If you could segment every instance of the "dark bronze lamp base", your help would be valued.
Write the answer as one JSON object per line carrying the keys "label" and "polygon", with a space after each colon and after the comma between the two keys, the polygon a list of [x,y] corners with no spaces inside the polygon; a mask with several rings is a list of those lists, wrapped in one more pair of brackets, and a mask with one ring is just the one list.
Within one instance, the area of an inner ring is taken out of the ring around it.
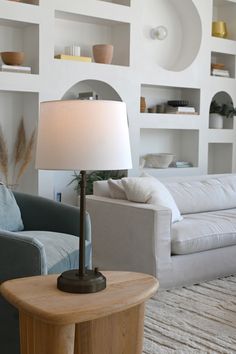
{"label": "dark bronze lamp base", "polygon": [[95,270],[86,270],[84,274],[80,275],[78,269],[75,269],[63,272],[57,279],[57,288],[62,291],[72,293],[93,293],[98,292],[106,288],[106,279],[95,267]]}

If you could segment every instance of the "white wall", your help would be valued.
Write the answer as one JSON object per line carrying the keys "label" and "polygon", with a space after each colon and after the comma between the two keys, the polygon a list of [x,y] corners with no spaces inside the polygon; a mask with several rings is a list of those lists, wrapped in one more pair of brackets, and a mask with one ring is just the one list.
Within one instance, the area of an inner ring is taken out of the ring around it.
{"label": "white wall", "polygon": [[[2,49],[7,50],[6,43],[11,43],[9,50],[25,50],[34,74],[27,78],[0,73],[0,99],[3,103],[0,120],[4,122],[5,128],[13,133],[15,128],[13,117],[17,114],[19,118],[22,112],[27,116],[32,116],[30,126],[37,120],[37,92],[41,101],[55,99],[70,98],[80,90],[92,88],[99,91],[100,96],[120,99],[127,104],[133,163],[130,175],[140,175],[139,160],[142,155],[153,152],[171,152],[179,158],[190,159],[194,166],[192,169],[152,169],[151,173],[157,176],[191,174],[200,174],[210,172],[235,172],[236,166],[235,124],[219,132],[209,130],[209,106],[214,95],[221,90],[227,92],[236,104],[236,90],[235,79],[212,77],[210,73],[211,57],[218,53],[216,60],[223,60],[235,77],[235,34],[232,29],[232,21],[236,6],[236,1],[188,0],[131,0],[131,7],[128,0],[105,1],[95,0],[78,1],[68,0],[41,0],[39,7],[5,0],[0,0],[2,18],[11,22],[9,28],[4,21],[0,21],[1,34],[0,43]],[[69,203],[76,203],[76,198],[72,186],[67,186],[74,172],[51,172],[41,171],[36,174],[31,166],[30,178],[33,177],[33,189],[37,185],[39,194],[53,198],[55,192],[62,192],[62,200]],[[54,55],[63,52],[65,46],[75,43],[81,46],[81,55],[92,55],[92,45],[100,42],[114,44],[114,59],[112,65],[55,60]],[[188,99],[200,114],[189,116],[180,115],[140,113],[140,95],[145,96],[148,107],[175,98]],[[211,19],[218,19],[222,15],[229,25],[231,39],[222,39],[211,37]],[[153,40],[150,35],[150,29],[162,25],[167,27],[169,33],[165,40]],[[33,98],[25,93],[28,103],[20,98],[21,94],[12,91],[32,92]],[[10,92],[8,99],[4,100],[6,90]],[[18,22],[25,22],[28,26],[20,26]],[[221,159],[215,159],[219,150]],[[10,115],[9,110],[10,105],[14,107]],[[19,31],[11,24],[15,23]],[[110,96],[108,88],[112,88]],[[108,85],[98,84],[99,81]]]}

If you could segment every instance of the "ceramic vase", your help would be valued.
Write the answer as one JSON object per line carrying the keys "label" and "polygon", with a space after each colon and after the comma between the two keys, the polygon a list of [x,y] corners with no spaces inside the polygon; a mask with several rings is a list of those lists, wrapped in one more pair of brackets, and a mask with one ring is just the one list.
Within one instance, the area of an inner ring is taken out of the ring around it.
{"label": "ceramic vase", "polygon": [[140,97],[140,112],[144,113],[145,111],[146,113],[146,102],[145,97]]}
{"label": "ceramic vase", "polygon": [[98,44],[93,46],[93,53],[94,61],[97,63],[111,64],[113,56],[113,45],[103,44]]}
{"label": "ceramic vase", "polygon": [[216,21],[212,23],[212,35],[218,37],[223,38],[227,38],[227,27],[225,22],[223,21]]}
{"label": "ceramic vase", "polygon": [[209,117],[209,128],[212,129],[222,129],[223,127],[224,116],[221,115],[217,113],[211,113]]}

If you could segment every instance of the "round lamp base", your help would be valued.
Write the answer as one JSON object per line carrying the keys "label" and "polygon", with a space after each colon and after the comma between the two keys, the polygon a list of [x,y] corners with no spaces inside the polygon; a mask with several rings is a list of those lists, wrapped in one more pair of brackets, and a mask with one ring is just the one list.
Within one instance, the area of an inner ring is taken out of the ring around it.
{"label": "round lamp base", "polygon": [[93,293],[98,292],[106,288],[106,279],[101,273],[96,270],[86,270],[84,275],[79,275],[79,270],[77,269],[67,271],[63,272],[57,279],[57,288],[62,291],[72,293]]}

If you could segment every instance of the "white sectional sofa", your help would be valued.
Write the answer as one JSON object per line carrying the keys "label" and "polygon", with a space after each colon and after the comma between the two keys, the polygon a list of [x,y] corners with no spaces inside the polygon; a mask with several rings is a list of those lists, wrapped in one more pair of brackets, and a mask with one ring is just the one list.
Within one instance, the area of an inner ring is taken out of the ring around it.
{"label": "white sectional sofa", "polygon": [[210,175],[159,179],[171,193],[178,207],[183,219],[175,223],[171,223],[171,210],[161,205],[156,205],[145,203],[138,203],[127,200],[111,198],[111,193],[107,181],[95,182],[94,195],[87,198],[87,208],[92,220],[93,250],[93,264],[101,269],[137,271],[152,274],[159,279],[161,288],[167,289],[200,282],[236,273],[236,174],[226,174],[224,175]]}

